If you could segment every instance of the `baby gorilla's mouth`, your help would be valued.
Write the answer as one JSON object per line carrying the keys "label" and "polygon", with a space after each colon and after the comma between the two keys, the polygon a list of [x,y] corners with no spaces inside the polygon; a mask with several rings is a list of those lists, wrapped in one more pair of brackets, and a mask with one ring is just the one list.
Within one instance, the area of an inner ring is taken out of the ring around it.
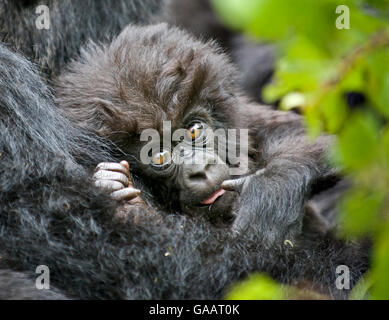
{"label": "baby gorilla's mouth", "polygon": [[221,188],[212,194],[206,199],[201,202],[202,205],[210,205],[214,203],[219,197],[223,196],[223,195],[226,191],[223,189]]}

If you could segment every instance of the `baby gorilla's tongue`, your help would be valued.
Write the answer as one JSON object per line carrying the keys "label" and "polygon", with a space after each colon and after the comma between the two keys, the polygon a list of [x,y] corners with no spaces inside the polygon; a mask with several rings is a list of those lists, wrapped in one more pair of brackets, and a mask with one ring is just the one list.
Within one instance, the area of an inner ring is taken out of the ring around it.
{"label": "baby gorilla's tongue", "polygon": [[201,204],[205,205],[209,205],[214,203],[216,200],[218,198],[224,194],[225,192],[225,190],[223,189],[219,189],[208,198],[201,202]]}

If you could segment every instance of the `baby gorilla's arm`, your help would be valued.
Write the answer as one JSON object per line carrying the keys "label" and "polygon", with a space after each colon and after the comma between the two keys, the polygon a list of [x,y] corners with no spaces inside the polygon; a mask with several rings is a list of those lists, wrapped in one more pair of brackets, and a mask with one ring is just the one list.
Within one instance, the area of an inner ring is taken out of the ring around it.
{"label": "baby gorilla's arm", "polygon": [[96,167],[96,171],[93,177],[95,181],[96,186],[105,190],[111,194],[112,198],[119,201],[124,200],[135,200],[140,195],[141,191],[138,189],[134,188],[130,176],[129,165],[127,161],[122,161],[119,163],[101,163]]}

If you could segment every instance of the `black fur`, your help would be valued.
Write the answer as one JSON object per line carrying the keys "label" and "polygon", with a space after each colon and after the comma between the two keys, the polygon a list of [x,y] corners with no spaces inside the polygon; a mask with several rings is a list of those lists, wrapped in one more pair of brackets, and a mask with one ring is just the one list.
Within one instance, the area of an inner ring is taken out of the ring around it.
{"label": "black fur", "polygon": [[[54,0],[30,1],[0,0],[0,34],[3,38],[3,42],[9,44],[11,48],[22,53],[38,64],[40,68],[51,77],[57,75],[66,63],[77,56],[81,46],[90,40],[97,42],[111,40],[113,36],[118,35],[123,28],[130,23],[145,23],[155,14],[159,11],[159,7],[164,2],[159,0],[107,0]],[[50,19],[51,25],[49,30],[40,30],[36,28],[35,23],[38,16],[35,12],[37,4],[49,6],[50,12]]]}
{"label": "black fur", "polygon": [[36,289],[35,282],[30,279],[26,274],[15,272],[8,270],[0,270],[0,300],[67,300],[67,298],[56,289],[50,288],[50,290],[40,290]]}

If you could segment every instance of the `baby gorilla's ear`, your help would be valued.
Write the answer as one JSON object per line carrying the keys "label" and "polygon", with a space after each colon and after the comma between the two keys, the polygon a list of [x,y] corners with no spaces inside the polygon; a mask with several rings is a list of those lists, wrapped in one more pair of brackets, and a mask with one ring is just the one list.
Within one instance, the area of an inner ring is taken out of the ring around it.
{"label": "baby gorilla's ear", "polygon": [[[137,131],[137,123],[134,119],[129,117],[122,107],[116,106],[113,102],[99,98],[94,98],[84,104],[85,107],[89,102],[89,107],[83,109],[75,110],[76,114],[72,117],[72,109],[64,110],[71,118],[78,117],[75,121],[81,121],[81,126],[103,137],[111,137],[112,139],[119,133],[124,133],[127,135]],[[85,110],[84,121],[82,121],[82,116],[79,115],[80,111]]]}
{"label": "baby gorilla's ear", "polygon": [[93,104],[95,104],[96,115],[97,119],[100,119],[101,123],[100,128],[98,131],[101,135],[105,136],[113,131],[125,131],[131,122],[131,118],[127,120],[128,117],[124,111],[120,108],[116,106],[110,101],[103,99],[98,98],[94,98],[92,101]]}

